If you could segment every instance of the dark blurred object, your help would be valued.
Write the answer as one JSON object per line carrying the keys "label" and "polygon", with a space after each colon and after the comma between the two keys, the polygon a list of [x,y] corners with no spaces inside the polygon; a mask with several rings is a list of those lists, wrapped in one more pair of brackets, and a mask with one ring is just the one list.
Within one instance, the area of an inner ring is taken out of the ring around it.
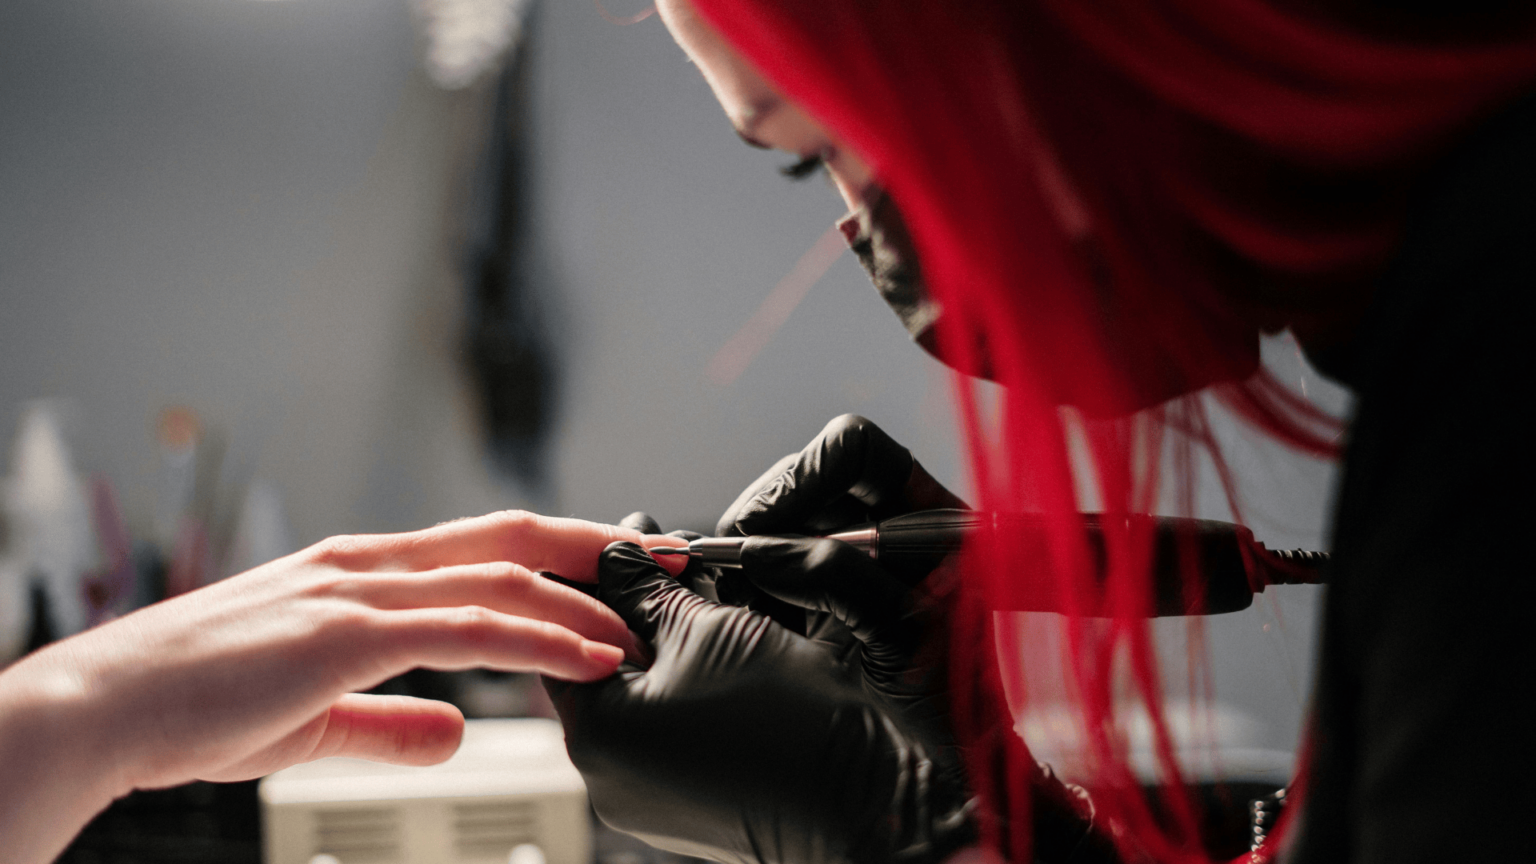
{"label": "dark blurred object", "polygon": [[705,862],[706,859],[695,858],[654,848],[637,838],[607,826],[594,812],[592,816],[593,826],[593,864],[692,864]]}
{"label": "dark blurred object", "polygon": [[446,702],[460,709],[467,719],[488,718],[554,717],[554,711],[536,675],[531,673],[514,673],[483,669],[442,671],[418,668],[382,682],[367,692],[382,695],[400,695]]}
{"label": "dark blurred object", "polygon": [[138,573],[134,557],[133,540],[123,517],[113,484],[104,476],[98,475],[91,480],[93,517],[97,547],[102,559],[100,565],[82,576],[82,586],[87,602],[88,626],[94,626],[131,611],[138,592]]}
{"label": "dark blurred object", "polygon": [[197,782],[164,790],[138,791],[118,800],[89,823],[57,860],[57,864],[258,864],[261,860],[259,811],[255,780],[228,784]]}
{"label": "dark blurred object", "polygon": [[[1201,817],[1199,842],[1206,855],[1217,861],[1229,861],[1249,851],[1254,829],[1252,806],[1260,799],[1268,800],[1277,790],[1277,784],[1253,781],[1233,780],[1226,782],[1200,782],[1189,786],[1188,795]],[[1174,830],[1176,823],[1161,798],[1162,790],[1149,786],[1146,790],[1154,814],[1166,830]]]}
{"label": "dark blurred object", "polygon": [[547,481],[544,456],[555,410],[556,366],[539,285],[546,281],[534,277],[528,198],[529,178],[526,155],[527,52],[519,49],[506,63],[498,78],[485,148],[473,181],[467,225],[464,270],[467,292],[463,340],[467,367],[478,397],[487,450],[496,467],[538,491]]}
{"label": "dark blurred object", "polygon": [[48,593],[41,580],[36,577],[28,580],[29,617],[30,621],[23,647],[23,655],[28,654],[49,644],[57,638],[52,618]]}

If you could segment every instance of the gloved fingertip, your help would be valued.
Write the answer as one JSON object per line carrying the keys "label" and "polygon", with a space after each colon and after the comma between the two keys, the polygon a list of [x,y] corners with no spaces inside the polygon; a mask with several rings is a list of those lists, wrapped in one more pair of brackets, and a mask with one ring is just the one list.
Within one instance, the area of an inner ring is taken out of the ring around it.
{"label": "gloved fingertip", "polygon": [[600,554],[604,556],[618,555],[626,551],[639,549],[639,545],[632,541],[624,540],[617,540],[608,544]]}
{"label": "gloved fingertip", "polygon": [[630,629],[646,641],[654,639],[658,622],[652,609],[673,591],[689,592],[641,546],[627,541],[620,541],[609,545],[598,558],[599,598],[617,613]]}
{"label": "gloved fingertip", "polygon": [[651,570],[658,569],[665,571],[643,546],[630,541],[616,541],[607,545],[599,557],[598,570],[600,586],[606,587],[610,582],[621,582],[652,575]]}
{"label": "gloved fingertip", "polygon": [[645,511],[635,511],[622,519],[617,523],[619,527],[635,530],[643,534],[659,534],[663,533],[657,521]]}

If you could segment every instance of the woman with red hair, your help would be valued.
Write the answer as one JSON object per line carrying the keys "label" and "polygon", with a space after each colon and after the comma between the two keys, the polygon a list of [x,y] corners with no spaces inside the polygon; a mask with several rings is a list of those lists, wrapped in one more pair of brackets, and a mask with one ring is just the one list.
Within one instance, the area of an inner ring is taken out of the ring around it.
{"label": "woman with red hair", "polygon": [[[655,663],[594,684],[551,685],[573,755],[605,820],[667,848],[734,862],[924,860],[997,852],[1009,860],[1208,860],[1166,724],[1146,618],[1158,609],[1149,514],[1159,498],[1160,458],[1172,438],[1177,500],[1187,500],[1189,443],[1213,446],[1195,391],[1205,388],[1255,426],[1306,452],[1333,455],[1338,428],[1258,367],[1258,335],[1290,329],[1318,368],[1358,395],[1345,441],[1311,729],[1285,821],[1254,857],[1295,861],[1524,860],[1536,755],[1524,709],[1536,703],[1536,647],[1522,633],[1536,584],[1520,543],[1536,514],[1536,473],[1518,407],[1531,397],[1525,315],[1536,271],[1536,15],[1521,3],[1314,3],[1307,0],[967,0],[662,0],[661,17],[708,81],[744,141],[800,157],[791,174],[823,168],[853,211],[845,230],[916,340],[956,368],[1003,385],[996,412],[981,411],[974,390],[956,379],[980,509],[1037,515],[1044,539],[1032,545],[1002,529],[971,544],[957,567],[913,584],[831,541],[750,540],[743,550],[745,581],[713,585],[717,598],[753,597],[747,608],[717,602],[666,576],[637,548],[612,546],[599,564],[602,596],[655,650]],[[849,500],[875,515],[956,502],[888,439],[851,420],[763,477],[721,521],[733,534],[813,527]],[[1023,585],[1067,616],[1065,657],[1087,751],[1085,790],[1061,783],[1017,742],[1000,681],[1039,673],[994,650],[993,610],[1011,608]],[[1082,411],[1103,538],[1097,550],[1086,540],[1060,406]],[[1121,713],[1139,701],[1153,717],[1161,803],[1149,804],[1130,770]],[[1196,612],[1208,577],[1192,557],[1177,569]],[[776,602],[812,611],[798,631],[759,613]]]}

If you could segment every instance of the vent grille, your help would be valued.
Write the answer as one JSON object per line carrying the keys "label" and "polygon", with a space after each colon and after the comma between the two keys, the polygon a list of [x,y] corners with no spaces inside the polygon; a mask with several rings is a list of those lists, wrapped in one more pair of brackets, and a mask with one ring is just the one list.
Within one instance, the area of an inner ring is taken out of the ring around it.
{"label": "vent grille", "polygon": [[521,844],[538,842],[537,820],[538,804],[531,800],[510,800],[497,802],[456,804],[453,809],[455,852],[462,858],[493,858],[504,861],[512,848]]}
{"label": "vent grille", "polygon": [[332,855],[349,864],[396,861],[401,858],[401,833],[397,813],[394,809],[378,808],[373,809],[320,810],[316,812],[314,852]]}

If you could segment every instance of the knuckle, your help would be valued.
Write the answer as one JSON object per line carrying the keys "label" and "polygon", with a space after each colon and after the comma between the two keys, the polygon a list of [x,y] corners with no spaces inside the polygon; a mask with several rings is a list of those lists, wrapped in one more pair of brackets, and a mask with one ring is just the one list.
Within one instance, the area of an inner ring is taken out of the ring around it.
{"label": "knuckle", "polygon": [[501,642],[510,637],[530,641],[540,646],[541,650],[547,649],[560,641],[560,637],[567,634],[564,628],[546,621],[526,618],[516,618],[483,606],[472,605],[459,607],[450,611],[447,616],[448,625],[458,638],[479,644],[489,644]]}
{"label": "knuckle", "polygon": [[523,581],[529,571],[513,562],[505,561],[490,561],[477,565],[481,575],[491,580],[502,583],[515,583]]}
{"label": "knuckle", "polygon": [[352,603],[338,600],[324,604],[322,613],[317,615],[313,627],[317,637],[326,644],[341,645],[355,644],[373,634],[379,629],[377,625],[381,619],[368,608]]}
{"label": "knuckle", "polygon": [[525,510],[504,510],[489,514],[486,518],[501,548],[509,552],[521,548],[529,537],[537,533],[543,521],[543,517]]}
{"label": "knuckle", "polygon": [[471,646],[486,646],[496,643],[504,628],[498,614],[485,607],[479,606],[461,606],[444,611],[438,620],[441,627],[441,636],[449,641]]}
{"label": "knuckle", "polygon": [[861,446],[867,440],[876,436],[880,430],[873,422],[860,415],[849,413],[834,419],[822,433],[822,440],[841,449],[847,450]]}
{"label": "knuckle", "polygon": [[873,424],[861,416],[853,414],[845,414],[838,418],[827,428],[822,437],[823,447],[833,453],[839,454],[842,460],[858,459],[872,436],[871,431]]}
{"label": "knuckle", "polygon": [[310,547],[310,557],[314,562],[344,568],[362,559],[372,557],[376,551],[377,539],[364,535],[336,535],[325,539]]}
{"label": "knuckle", "polygon": [[349,570],[327,565],[320,565],[310,576],[300,591],[303,596],[314,598],[354,598],[361,593],[361,581],[357,574]]}
{"label": "knuckle", "polygon": [[852,413],[846,413],[835,418],[827,424],[823,433],[829,437],[839,436],[850,433],[862,433],[866,427],[874,425],[866,417]]}
{"label": "knuckle", "polygon": [[483,577],[491,583],[492,590],[498,595],[513,598],[518,598],[537,588],[537,581],[544,581],[531,571],[526,568],[511,562],[498,561],[484,564],[481,568]]}
{"label": "knuckle", "polygon": [[537,514],[522,510],[504,510],[489,514],[486,518],[499,530],[514,533],[527,532],[536,526],[540,518]]}
{"label": "knuckle", "polygon": [[[308,602],[289,622],[293,628],[291,639],[283,651],[293,662],[302,664],[306,676],[344,692],[376,682],[362,683],[358,671],[389,666],[398,645],[384,634],[383,619],[372,615],[368,609],[343,600],[330,599]],[[365,670],[361,677],[369,678]]]}
{"label": "knuckle", "polygon": [[484,606],[473,605],[455,608],[448,617],[455,629],[468,634],[486,636],[496,629],[499,622],[497,613]]}

